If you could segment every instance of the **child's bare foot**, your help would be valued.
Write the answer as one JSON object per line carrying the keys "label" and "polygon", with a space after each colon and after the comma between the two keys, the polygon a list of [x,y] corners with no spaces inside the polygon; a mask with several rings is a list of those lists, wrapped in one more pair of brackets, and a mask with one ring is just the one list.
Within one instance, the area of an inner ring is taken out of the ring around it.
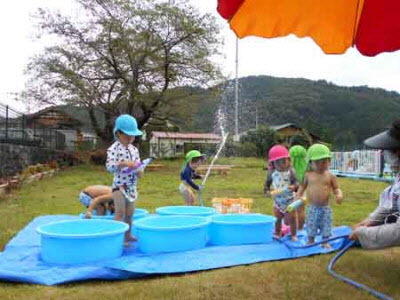
{"label": "child's bare foot", "polygon": [[273,236],[273,238],[278,239],[280,239],[282,237],[281,233],[274,233]]}
{"label": "child's bare foot", "polygon": [[137,238],[135,236],[129,235],[131,236],[127,236],[125,242],[133,242],[137,241]]}
{"label": "child's bare foot", "polygon": [[291,236],[291,241],[298,241],[298,240],[297,236]]}
{"label": "child's bare foot", "polygon": [[332,249],[331,245],[327,243],[323,243],[322,246],[323,248],[328,249],[326,250]]}

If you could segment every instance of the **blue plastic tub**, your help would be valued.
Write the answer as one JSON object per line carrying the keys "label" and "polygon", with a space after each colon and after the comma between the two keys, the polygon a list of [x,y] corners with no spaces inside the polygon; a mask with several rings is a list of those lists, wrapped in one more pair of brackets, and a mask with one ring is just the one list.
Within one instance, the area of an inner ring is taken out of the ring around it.
{"label": "blue plastic tub", "polygon": [[156,213],[161,216],[181,215],[190,216],[210,216],[216,213],[215,209],[210,207],[196,206],[167,206],[163,207],[160,207],[156,209]]}
{"label": "blue plastic tub", "polygon": [[211,222],[209,230],[210,240],[210,244],[215,245],[236,245],[249,244],[268,243],[272,241],[274,225],[276,218],[272,216],[260,214],[222,214],[218,215],[211,216]]}
{"label": "blue plastic tub", "polygon": [[145,253],[153,253],[174,252],[185,251],[203,248],[207,242],[208,225],[210,224],[209,218],[196,216],[156,216],[152,217],[143,218],[135,222],[135,231],[138,238],[139,249]]}
{"label": "blue plastic tub", "polygon": [[121,256],[123,249],[124,234],[128,229],[128,225],[124,223],[111,220],[104,220],[98,219],[86,220],[78,219],[72,220],[54,222],[39,226],[36,230],[41,236],[41,256],[42,260],[49,263],[68,264],[76,264],[93,262],[108,259],[117,258]]}
{"label": "blue plastic tub", "polygon": [[[139,208],[135,208],[134,217],[133,215],[134,220],[137,220],[146,216],[149,214],[148,210]],[[92,214],[92,219],[101,219],[112,220],[114,219],[114,215],[113,214],[105,215],[97,216],[99,215]],[[85,217],[85,213],[81,213],[79,216],[84,219]]]}

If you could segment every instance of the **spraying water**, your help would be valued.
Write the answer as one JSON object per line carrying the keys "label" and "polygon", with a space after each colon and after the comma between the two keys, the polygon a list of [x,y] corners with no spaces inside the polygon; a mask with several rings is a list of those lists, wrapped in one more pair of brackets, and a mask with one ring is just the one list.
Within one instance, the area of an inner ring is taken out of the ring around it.
{"label": "spraying water", "polygon": [[203,179],[202,184],[204,186],[206,182],[211,170],[213,165],[218,158],[219,155],[223,148],[229,133],[225,133],[224,126],[225,119],[223,114],[221,110],[219,109],[217,113],[217,121],[219,125],[221,131],[222,139],[221,144],[220,144],[215,156],[213,158],[205,175]]}

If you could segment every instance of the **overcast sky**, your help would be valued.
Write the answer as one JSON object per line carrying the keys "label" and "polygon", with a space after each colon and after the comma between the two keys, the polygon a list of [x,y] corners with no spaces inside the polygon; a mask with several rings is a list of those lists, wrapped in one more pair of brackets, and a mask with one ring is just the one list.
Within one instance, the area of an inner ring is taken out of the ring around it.
{"label": "overcast sky", "polygon": [[[400,91],[400,51],[393,53],[384,53],[372,58],[363,56],[354,49],[350,49],[343,55],[326,55],[308,38],[299,39],[293,36],[273,39],[246,38],[239,41],[239,76],[258,75],[266,75],[291,78],[300,77],[314,80],[323,79],[339,85],[351,86],[365,85],[371,87],[378,87],[388,90]],[[73,0],[16,0],[5,2],[0,13],[0,33],[2,40],[0,51],[0,102],[9,104],[17,109],[24,111],[24,107],[13,100],[13,93],[17,93],[23,90],[25,79],[23,72],[25,66],[32,55],[42,49],[43,43],[35,41],[31,15],[40,7],[51,7],[69,13],[74,11]],[[235,37],[228,24],[216,12],[217,0],[189,0],[203,12],[213,13],[222,27],[222,34],[226,42],[221,51],[224,55],[224,59],[219,61],[226,76],[234,79],[235,73]]]}

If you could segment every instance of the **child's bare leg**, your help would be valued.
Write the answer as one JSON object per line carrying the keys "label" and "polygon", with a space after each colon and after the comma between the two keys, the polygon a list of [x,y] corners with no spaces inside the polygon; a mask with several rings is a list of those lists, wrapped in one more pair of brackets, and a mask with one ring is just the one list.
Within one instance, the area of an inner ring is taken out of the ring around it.
{"label": "child's bare leg", "polygon": [[113,197],[115,209],[114,218],[114,220],[119,221],[123,221],[125,220],[126,208],[126,203],[125,205],[126,200],[121,191],[118,190],[113,192]]}
{"label": "child's bare leg", "polygon": [[275,207],[274,208],[274,214],[276,218],[275,226],[275,230],[274,237],[276,238],[280,238],[281,236],[281,232],[282,216],[281,212]]}
{"label": "child's bare leg", "polygon": [[131,234],[132,224],[132,218],[134,213],[135,205],[134,207],[134,202],[127,202],[126,206],[126,210],[125,221],[128,225],[129,227],[128,231],[125,232],[125,242],[136,241],[137,241],[137,238]]}
{"label": "child's bare leg", "polygon": [[[126,208],[126,200],[124,196],[121,191],[118,190],[113,192],[113,197],[115,209],[114,218],[114,220],[118,221],[122,221],[125,222]],[[124,246],[129,246],[129,244],[126,239],[127,237],[127,232],[125,232]]]}
{"label": "child's bare leg", "polygon": [[288,219],[288,222],[290,226],[291,234],[291,240],[293,241],[297,241],[297,226],[296,213],[294,212],[290,213],[287,213],[285,217]]}
{"label": "child's bare leg", "polygon": [[297,218],[298,230],[302,230],[304,226],[305,220],[305,208],[303,204],[297,211]]}
{"label": "child's bare leg", "polygon": [[[332,248],[330,244],[326,242],[322,244],[322,247],[326,249],[331,249]],[[323,237],[323,240],[326,240],[330,237]]]}
{"label": "child's bare leg", "polygon": [[275,231],[274,235],[276,238],[280,238],[281,236],[281,224],[282,220],[281,218],[277,218],[277,221],[275,223]]}
{"label": "child's bare leg", "polygon": [[183,194],[185,202],[186,205],[188,206],[192,206],[194,203],[195,198],[193,193],[187,188],[186,189]]}
{"label": "child's bare leg", "polygon": [[105,206],[101,204],[97,206],[96,209],[98,215],[105,215]]}

